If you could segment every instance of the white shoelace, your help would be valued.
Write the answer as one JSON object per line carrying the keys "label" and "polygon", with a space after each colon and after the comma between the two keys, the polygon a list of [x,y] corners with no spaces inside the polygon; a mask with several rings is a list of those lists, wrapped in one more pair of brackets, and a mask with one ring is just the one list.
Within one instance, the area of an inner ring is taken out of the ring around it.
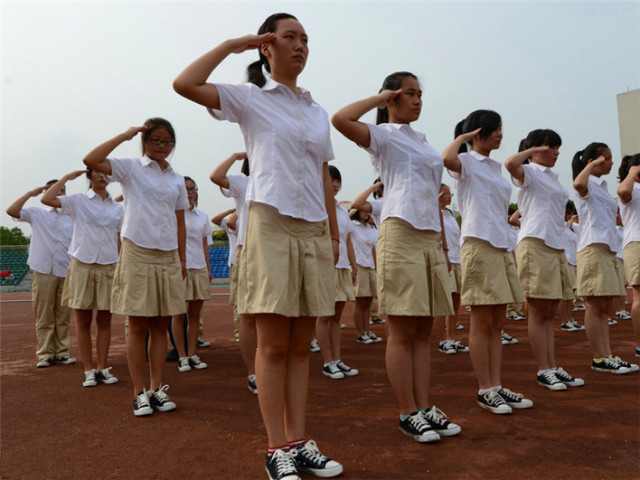
{"label": "white shoelace", "polygon": [[100,371],[104,378],[108,380],[109,379],[113,377],[113,376],[110,372],[110,370],[113,368],[111,367],[106,367],[108,368],[103,369]]}
{"label": "white shoelace", "polygon": [[169,386],[165,384],[166,385],[161,385],[153,394],[163,401],[167,401],[169,399],[168,395],[164,392],[169,389]]}
{"label": "white shoelace", "polygon": [[519,401],[523,398],[524,398],[522,394],[517,393],[513,392],[508,389],[504,388],[502,388],[499,393],[500,396],[504,396],[508,398],[510,400],[515,402]]}
{"label": "white shoelace", "polygon": [[434,405],[429,411],[423,412],[425,416],[435,423],[439,425],[444,426],[447,421],[447,416],[444,412],[439,409]]}
{"label": "white shoelace", "polygon": [[276,468],[279,476],[285,476],[285,474],[290,474],[297,471],[294,460],[291,454],[282,450],[276,450],[272,457],[271,462],[276,462]]}
{"label": "white shoelace", "polygon": [[489,392],[489,394],[486,398],[489,404],[496,407],[501,405],[505,405],[506,403],[502,396],[496,392]]}
{"label": "white shoelace", "polygon": [[554,384],[559,382],[559,380],[555,372],[551,370],[545,371],[542,375],[549,384]]}
{"label": "white shoelace", "polygon": [[308,440],[304,446],[300,447],[299,452],[307,459],[316,464],[320,464],[329,459],[321,454],[314,440]]}
{"label": "white shoelace", "polygon": [[411,425],[415,427],[419,432],[424,432],[431,429],[431,427],[424,416],[423,412],[418,412],[418,413],[409,417]]}

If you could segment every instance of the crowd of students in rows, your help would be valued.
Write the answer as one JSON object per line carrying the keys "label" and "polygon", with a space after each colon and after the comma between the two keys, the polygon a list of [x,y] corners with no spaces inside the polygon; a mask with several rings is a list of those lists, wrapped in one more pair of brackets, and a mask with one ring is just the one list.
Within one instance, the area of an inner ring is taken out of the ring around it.
{"label": "crowd of students in rows", "polygon": [[[239,123],[247,151],[232,155],[212,172],[210,179],[237,203],[234,213],[217,216],[217,221],[235,236],[232,301],[238,314],[239,340],[268,436],[265,469],[272,480],[296,480],[302,470],[325,478],[340,475],[343,465],[323,455],[306,430],[310,343],[315,335],[325,360],[324,373],[333,376],[357,374],[340,357],[340,317],[346,301],[356,300],[355,323],[360,341],[368,340],[367,312],[377,292],[379,314],[387,317],[386,371],[400,410],[399,429],[417,442],[430,442],[462,431],[430,398],[430,339],[435,316],[454,317],[459,304],[470,307],[469,353],[478,384],[475,399],[479,406],[499,415],[533,406],[533,401],[502,384],[502,327],[508,304],[528,303],[529,340],[538,365],[537,382],[553,391],[584,384],[555,363],[553,319],[560,302],[574,300],[573,285],[586,302],[585,323],[596,372],[625,373],[638,369],[611,352],[608,320],[611,298],[626,295],[615,225],[618,203],[624,226],[624,265],[633,293],[632,317],[637,328],[640,317],[640,155],[625,158],[619,170],[618,202],[608,193],[605,178],[613,166],[611,150],[603,143],[592,143],[573,157],[574,194],[579,220],[575,282],[565,250],[565,209],[569,195],[553,170],[562,139],[550,129],[533,130],[505,163],[511,182],[502,176],[502,165],[490,156],[502,143],[502,117],[492,110],[475,110],[456,126],[454,141],[441,154],[410,124],[420,118],[422,89],[415,74],[397,71],[386,78],[379,93],[347,105],[330,118],[335,129],[369,154],[385,188],[383,200],[369,199],[371,193],[383,191],[378,182],[354,199],[352,217],[335,200],[341,185],[340,173],[327,163],[333,159],[329,116],[297,82],[309,55],[308,36],[296,17],[277,13],[266,20],[256,34],[227,40],[189,65],[173,82],[176,92],[207,109],[215,119]],[[128,316],[127,354],[136,417],[176,408],[163,382],[167,326],[171,316],[189,315],[188,351],[180,350],[179,369],[202,368],[194,352],[202,300],[208,297],[207,217],[195,208],[196,183],[177,174],[168,162],[177,138],[168,121],[156,117],[99,145],[83,158],[92,184],[88,194],[60,195],[65,183],[86,171],[71,172],[46,191],[42,202],[58,210],[38,212],[21,207],[46,188],[31,190],[9,208],[8,214],[35,226],[29,261],[34,271],[34,307],[37,319],[42,288],[61,296],[78,312],[78,341],[85,368],[98,381],[113,382],[106,363],[110,312]],[[227,55],[257,49],[260,58],[248,67],[248,83],[234,85],[206,82]],[[53,250],[52,258],[39,259],[39,242],[46,243],[64,235],[71,239],[72,259],[68,274],[58,259],[67,252]],[[517,190],[521,226],[513,258],[507,215],[513,182]],[[444,168],[454,180],[462,221],[460,233],[446,208],[451,192],[442,183]],[[141,133],[142,159],[111,159],[112,150]],[[40,362],[69,363],[68,346],[56,341],[47,353],[39,349]],[[98,310],[98,365],[93,369],[89,332],[92,310]],[[123,186],[124,210],[107,194],[106,175]],[[47,234],[36,239],[36,218],[46,218]],[[145,341],[148,333],[150,385],[145,384]],[[362,122],[362,115],[377,109],[376,125]],[[243,174],[229,175],[231,165],[243,160]],[[377,241],[367,225],[369,214],[375,218]],[[45,335],[65,334],[51,326]],[[118,255],[118,230],[123,240]]]}

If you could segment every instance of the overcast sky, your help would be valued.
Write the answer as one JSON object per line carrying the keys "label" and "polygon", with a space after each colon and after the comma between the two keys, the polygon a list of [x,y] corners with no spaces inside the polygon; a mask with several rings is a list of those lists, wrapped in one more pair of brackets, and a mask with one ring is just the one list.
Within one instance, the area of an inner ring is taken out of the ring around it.
{"label": "overcast sky", "polygon": [[[564,140],[556,170],[572,197],[570,161],[574,153],[593,141],[603,141],[612,148],[615,168],[607,178],[611,194],[615,194],[620,153],[616,94],[640,88],[640,2],[287,2],[2,2],[2,93],[1,169],[2,179],[2,226],[18,226],[4,212],[9,204],[28,190],[83,166],[80,159],[98,144],[154,115],[167,118],[176,128],[177,144],[171,162],[179,173],[193,177],[199,183],[200,207],[211,216],[233,206],[208,180],[209,171],[233,152],[245,150],[238,125],[213,120],[204,109],[174,93],[172,79],[189,63],[224,40],[254,32],[268,15],[282,11],[296,15],[309,34],[310,56],[299,82],[330,115],[346,104],[377,93],[386,74],[405,69],[418,75],[424,91],[422,117],[412,125],[440,152],[451,142],[455,124],[476,108],[494,109],[502,115],[504,138],[501,148],[491,156],[500,162],[517,151],[518,142],[535,128],[554,128]],[[367,154],[332,129],[335,164],[342,172],[343,186],[339,200],[351,200],[372,182],[376,175]],[[212,76],[212,82],[243,83],[246,66],[257,59],[256,51],[229,56]],[[120,146],[112,156],[140,156],[139,138]],[[88,188],[84,178],[68,183],[68,194]],[[121,192],[118,184],[109,187],[113,195]],[[445,173],[443,180],[453,186],[453,180]],[[39,201],[30,200],[26,206],[41,205]],[[363,118],[374,123],[373,112]]]}

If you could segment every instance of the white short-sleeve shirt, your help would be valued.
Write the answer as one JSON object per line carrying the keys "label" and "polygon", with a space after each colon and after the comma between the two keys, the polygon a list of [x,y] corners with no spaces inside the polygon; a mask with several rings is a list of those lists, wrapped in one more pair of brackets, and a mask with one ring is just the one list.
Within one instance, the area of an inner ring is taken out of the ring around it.
{"label": "white short-sleeve shirt", "polygon": [[618,225],[616,225],[616,231],[618,243],[618,250],[616,254],[617,258],[623,259],[623,244],[625,227]]}
{"label": "white short-sleeve shirt", "polygon": [[563,250],[564,215],[569,194],[561,185],[558,180],[558,175],[552,169],[538,164],[533,163],[522,165],[524,172],[524,180],[521,185],[512,177],[513,182],[516,187],[518,198],[518,208],[521,215],[521,224],[518,238],[518,242],[527,237],[542,239],[548,247],[558,250]]}
{"label": "white short-sleeve shirt", "polygon": [[577,262],[576,256],[577,250],[578,233],[571,227],[570,227],[568,222],[565,222],[563,234],[563,242],[565,254],[567,258],[568,263],[573,266],[576,266]]}
{"label": "white short-sleeve shirt", "polygon": [[619,248],[615,226],[618,206],[616,200],[608,193],[606,181],[600,177],[590,175],[588,181],[588,193],[583,197],[575,190],[575,203],[581,226],[577,250],[579,252],[586,247],[595,243],[606,244],[613,253],[617,253]]}
{"label": "white short-sleeve shirt", "polygon": [[505,249],[509,247],[509,237],[507,216],[511,191],[511,186],[508,180],[503,177],[500,163],[474,151],[462,153],[458,156],[462,167],[460,174],[449,171],[449,173],[456,181],[459,208],[462,216],[461,233],[461,246],[468,237],[478,238],[488,242],[495,248]]}
{"label": "white short-sleeve shirt", "polygon": [[185,210],[186,244],[186,269],[201,269],[206,267],[209,260],[205,255],[203,243],[203,238],[207,238],[211,240],[212,229],[207,214],[194,206],[194,208]]}
{"label": "white short-sleeve shirt", "polygon": [[230,266],[236,264],[237,242],[237,230],[230,227],[227,223],[227,216],[221,221],[221,227],[226,231],[229,241],[229,248],[228,265]]}
{"label": "white short-sleeve shirt", "polygon": [[385,124],[377,125],[367,124],[370,132],[371,142],[369,147],[364,149],[370,154],[371,162],[380,174],[384,187],[384,202],[382,208],[381,222],[390,217],[401,218],[419,230],[440,231],[438,196],[443,172],[443,161],[439,153],[428,143],[424,134],[416,132],[407,124]]}
{"label": "white short-sleeve shirt", "polygon": [[624,227],[623,249],[631,242],[640,242],[640,182],[635,182],[633,186],[632,195],[632,199],[626,204],[622,203],[622,201],[618,200],[619,203],[620,213]]}
{"label": "white short-sleeve shirt", "polygon": [[221,110],[207,109],[215,119],[226,120],[239,124],[244,138],[251,172],[248,185],[246,199],[247,203],[254,201],[276,207],[280,214],[313,222],[324,221],[327,217],[324,195],[323,176],[323,165],[334,158],[330,135],[328,113],[313,100],[309,92],[301,88],[297,96],[287,87],[269,78],[262,88],[250,83],[236,85],[216,84],[220,98]]}
{"label": "white short-sleeve shirt", "polygon": [[95,263],[103,265],[114,264],[118,259],[118,235],[122,228],[124,215],[124,208],[109,195],[104,200],[91,189],[84,193],[77,193],[59,197],[62,212],[70,216],[73,221],[73,235],[69,249],[69,253],[80,262],[91,264]]}
{"label": "white short-sleeve shirt", "polygon": [[453,264],[461,264],[460,249],[460,228],[455,217],[449,209],[442,210],[445,235],[447,243],[449,261]]}
{"label": "white short-sleeve shirt", "polygon": [[228,189],[220,187],[222,193],[225,197],[234,199],[238,218],[236,223],[237,227],[235,231],[238,245],[243,245],[246,231],[247,221],[247,214],[246,195],[249,177],[243,174],[238,175],[228,175],[227,177],[230,185]]}
{"label": "white short-sleeve shirt", "polygon": [[339,259],[335,267],[338,269],[350,269],[351,267],[348,257],[347,242],[347,237],[353,232],[353,223],[349,217],[348,212],[343,206],[339,204],[336,199],[336,216],[340,235],[339,252]]}
{"label": "white short-sleeve shirt", "polygon": [[61,277],[65,277],[72,257],[68,253],[73,231],[73,223],[71,218],[57,209],[51,208],[30,207],[21,209],[19,218],[13,220],[29,223],[32,229],[32,234],[27,263],[31,269],[39,273]]}
{"label": "white short-sleeve shirt", "polygon": [[371,214],[377,227],[380,226],[382,210],[383,202],[383,198],[379,199],[372,199],[368,200],[371,206],[372,211]]}
{"label": "white short-sleeve shirt", "polygon": [[170,251],[178,248],[176,210],[187,210],[189,206],[185,185],[184,178],[169,165],[165,170],[161,170],[159,164],[145,155],[142,159],[109,159],[112,171],[111,179],[121,183],[123,192],[125,213],[121,236],[144,248]]}
{"label": "white short-sleeve shirt", "polygon": [[352,242],[354,249],[357,265],[368,268],[373,269],[375,268],[375,263],[373,257],[373,249],[376,245],[377,239],[377,235],[374,237],[371,233],[372,228],[358,221],[353,221],[353,230],[351,236]]}

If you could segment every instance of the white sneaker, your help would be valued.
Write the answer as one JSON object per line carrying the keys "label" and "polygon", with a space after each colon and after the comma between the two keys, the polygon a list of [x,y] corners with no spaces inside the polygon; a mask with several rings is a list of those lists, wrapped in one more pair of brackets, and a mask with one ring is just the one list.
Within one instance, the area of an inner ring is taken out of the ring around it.
{"label": "white sneaker", "polygon": [[201,361],[198,355],[194,355],[188,358],[188,362],[191,368],[198,369],[204,369],[208,368],[208,366],[205,362]]}
{"label": "white sneaker", "polygon": [[178,368],[179,372],[186,372],[191,370],[190,362],[188,357],[180,357],[178,361]]}
{"label": "white sneaker", "polygon": [[96,371],[97,370],[93,369],[92,370],[86,371],[84,373],[83,387],[93,387],[97,385],[96,376]]}
{"label": "white sneaker", "polygon": [[311,342],[310,349],[310,351],[314,353],[319,352],[320,352],[321,349],[320,348],[317,339],[313,339]]}
{"label": "white sneaker", "polygon": [[345,376],[343,372],[339,369],[336,363],[331,363],[329,364],[324,366],[323,369],[323,373],[324,375],[333,379],[343,379]]}

